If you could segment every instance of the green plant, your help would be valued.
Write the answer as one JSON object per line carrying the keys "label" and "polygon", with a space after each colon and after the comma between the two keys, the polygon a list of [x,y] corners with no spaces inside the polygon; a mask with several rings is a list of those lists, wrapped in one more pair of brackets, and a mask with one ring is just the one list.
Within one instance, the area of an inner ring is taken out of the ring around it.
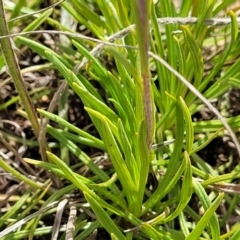
{"label": "green plant", "polygon": [[[226,175],[225,170],[215,169],[199,156],[198,152],[216,137],[224,134],[222,126],[227,127],[239,153],[239,145],[234,132],[238,132],[240,118],[229,116],[225,121],[218,110],[209,102],[228,92],[229,88],[239,86],[238,55],[238,47],[239,43],[237,21],[234,11],[229,13],[231,25],[221,27],[207,27],[205,20],[217,16],[227,5],[211,1],[186,1],[177,12],[171,1],[125,1],[82,1],[72,0],[71,3],[63,1],[62,6],[84,31],[86,29],[102,42],[94,43],[91,38],[79,38],[76,32],[50,16],[51,11],[36,15],[34,24],[28,25],[28,32],[37,29],[43,21],[60,31],[64,31],[71,42],[63,45],[59,42],[59,53],[37,41],[19,35],[14,39],[18,47],[23,46],[27,47],[51,63],[47,67],[58,71],[81,101],[100,137],[94,136],[70,123],[66,118],[53,113],[55,103],[50,111],[36,109],[40,116],[52,121],[48,124],[42,124],[42,136],[40,140],[45,139],[45,132],[53,137],[57,143],[53,146],[61,149],[61,157],[58,157],[51,145],[43,146],[38,142],[40,148],[48,155],[40,161],[25,158],[26,162],[42,169],[50,170],[53,176],[58,176],[56,183],[60,186],[43,190],[49,182],[36,184],[27,177],[20,175],[1,160],[0,166],[8,172],[38,191],[35,195],[28,192],[21,197],[8,215],[1,218],[0,226],[9,226],[3,221],[12,215],[17,221],[29,215],[29,211],[41,200],[42,208],[55,201],[60,201],[64,195],[76,189],[80,190],[84,197],[84,203],[76,204],[77,209],[89,209],[78,214],[75,226],[74,239],[85,239],[96,230],[105,229],[113,239],[228,239],[236,239],[239,233],[239,224],[231,227],[231,231],[223,235],[220,231],[221,227],[227,223],[227,218],[218,219],[216,211],[220,204],[231,205],[226,214],[231,215],[240,199],[230,193],[218,193],[218,190],[228,192],[229,184],[239,177],[239,164],[231,168],[231,172]],[[17,232],[3,231],[0,239],[23,239],[49,233],[50,229],[39,224],[42,215],[52,213],[40,211],[37,218],[28,218],[29,223],[20,226]],[[107,154],[112,168],[102,170],[79,145],[90,146]],[[176,24],[162,25],[158,23],[166,17],[186,17],[190,13],[199,20],[193,25],[182,25]],[[213,66],[205,76],[204,69],[207,57],[203,53],[203,49],[217,48],[221,39],[227,47],[219,54],[215,54],[209,61]],[[193,121],[193,116],[203,108],[206,103],[220,119]],[[20,8],[21,0],[16,4],[6,3],[5,8],[13,12],[30,13],[37,1],[24,8]],[[89,168],[89,175],[83,176],[77,173],[76,169],[79,165]],[[197,197],[199,206],[203,212],[202,217],[194,208],[193,192]],[[31,203],[29,210],[17,216],[27,198]],[[33,122],[25,104],[25,111],[19,110],[19,114]],[[75,156],[80,162],[76,165],[71,165],[70,156]],[[62,107],[67,103],[67,89],[61,99]],[[216,29],[227,37],[221,35],[213,36],[209,34]],[[225,67],[224,62],[236,59],[234,64]],[[68,179],[66,186],[61,187],[62,179]],[[163,146],[165,141],[171,141],[171,145]],[[56,94],[58,99],[65,86]],[[114,65],[113,69],[108,68],[108,62]],[[59,233],[59,239],[63,239],[65,234]],[[96,219],[89,217],[87,212],[91,213]],[[8,63],[0,60],[1,66]],[[66,225],[60,231],[66,231]]]}

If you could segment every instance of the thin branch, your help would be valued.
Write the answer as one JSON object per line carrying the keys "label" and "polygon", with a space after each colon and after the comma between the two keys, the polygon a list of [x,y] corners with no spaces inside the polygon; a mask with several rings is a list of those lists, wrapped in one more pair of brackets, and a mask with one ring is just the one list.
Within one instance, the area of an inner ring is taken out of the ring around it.
{"label": "thin branch", "polygon": [[[53,112],[58,102],[60,97],[67,85],[67,83],[65,80],[59,87],[57,91],[55,93],[50,103],[48,108],[48,112]],[[40,127],[39,136],[38,138],[39,142],[47,142],[46,138],[47,124],[49,123],[49,119],[45,118],[44,117],[40,123]],[[59,187],[61,186],[61,181],[59,177],[54,174],[51,173],[50,176],[56,186]],[[41,143],[40,148],[40,150],[41,154],[45,156],[46,154],[46,150],[50,151],[48,147],[47,149],[47,145],[42,145]]]}
{"label": "thin branch", "polygon": [[[121,47],[135,48],[137,47],[121,44],[113,44],[112,42],[116,40],[117,39],[125,37],[128,34],[135,28],[135,24],[132,24],[109,37],[108,40],[110,42],[100,40],[95,38],[88,37],[84,35],[78,33],[74,33],[62,31],[52,30],[39,30],[26,32],[10,34],[8,35],[0,36],[0,39],[12,37],[22,36],[30,34],[48,33],[53,34],[60,34],[73,37],[77,37],[79,38],[88,40],[99,43],[112,46]],[[178,18],[161,18],[157,19],[158,24],[168,25],[169,24],[196,24],[198,20],[198,18],[182,18],[176,17]],[[208,26],[225,26],[230,25],[232,19],[228,18],[211,18],[213,19],[208,19],[204,21],[204,24]],[[237,18],[237,22],[239,27],[240,27],[240,18]]]}
{"label": "thin branch", "polygon": [[43,9],[36,11],[32,13],[22,15],[15,18],[11,19],[7,21],[8,23],[19,20],[23,18],[25,18],[31,16],[36,15],[47,10],[55,7],[63,3],[65,0],[61,0],[61,1],[55,3]]}
{"label": "thin branch", "polygon": [[[126,45],[122,44],[115,44],[110,42],[104,41],[94,38],[89,37],[78,33],[73,33],[64,31],[52,30],[37,30],[35,31],[23,32],[0,36],[0,39],[10,38],[15,37],[27,35],[34,34],[41,34],[45,33],[52,34],[60,34],[73,37],[79,38],[106,45],[110,45],[111,46],[128,48],[137,49],[135,46]],[[122,33],[123,31],[121,31],[116,34],[119,34],[122,38]],[[126,35],[130,32],[129,29],[130,29],[128,26],[127,30]],[[132,26],[131,31],[133,28]],[[124,30],[125,33],[125,28]],[[113,41],[115,40],[114,38]]]}
{"label": "thin branch", "polygon": [[[161,18],[157,19],[158,24],[168,25],[169,24],[181,24],[183,25],[190,24],[192,25],[197,23],[198,22],[198,18],[192,17],[183,18],[179,17],[171,18],[173,17],[169,17],[165,18]],[[225,26],[230,25],[231,21],[231,18],[212,18],[210,19],[206,19],[203,23],[208,26]],[[240,25],[240,18],[237,18],[237,21],[239,27]]]}

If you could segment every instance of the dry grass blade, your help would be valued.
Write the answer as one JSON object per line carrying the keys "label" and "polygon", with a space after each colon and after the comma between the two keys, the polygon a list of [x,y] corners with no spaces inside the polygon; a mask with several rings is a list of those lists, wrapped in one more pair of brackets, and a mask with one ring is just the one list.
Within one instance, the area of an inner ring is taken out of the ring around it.
{"label": "dry grass blade", "polygon": [[63,3],[65,0],[64,0],[57,2],[48,7],[45,8],[40,10],[33,13],[31,13],[19,16],[19,17],[14,18],[7,21],[8,23],[13,22],[19,20],[23,18],[30,17],[30,16],[38,14],[47,10],[55,7]]}
{"label": "dry grass blade", "polygon": [[[53,112],[55,107],[58,103],[60,97],[67,85],[66,81],[64,81],[60,86],[57,91],[54,95],[52,99],[48,108],[49,113],[50,112]],[[46,142],[46,130],[49,119],[45,118],[43,118],[40,124],[39,141],[40,142]],[[47,159],[46,152],[47,149],[49,152],[47,145],[40,145],[40,147],[41,155],[45,157],[45,159]],[[61,180],[56,176],[52,174],[51,173],[51,178],[53,179],[55,184],[59,187],[61,184]]]}
{"label": "dry grass blade", "polygon": [[63,199],[58,205],[54,221],[52,234],[51,239],[52,240],[57,240],[58,238],[59,231],[60,229],[60,225],[64,209],[68,201],[67,199]]}
{"label": "dry grass blade", "polygon": [[70,212],[67,224],[66,231],[66,235],[65,240],[73,240],[74,238],[75,224],[77,212],[77,209],[75,205],[71,205],[70,210]]}
{"label": "dry grass blade", "polygon": [[[158,24],[164,24],[162,25],[173,24],[184,24],[182,25],[189,24],[195,24],[198,22],[198,18],[192,17],[185,17],[187,18],[179,17],[168,17],[166,18],[160,18],[157,20]],[[204,22],[205,25],[210,26],[223,26],[230,25],[231,23],[231,19],[229,18],[214,18],[210,19],[206,19]],[[240,26],[240,18],[237,18],[238,25]]]}
{"label": "dry grass blade", "polygon": [[57,205],[58,202],[56,201],[54,202],[53,202],[45,207],[34,213],[19,221],[11,226],[7,228],[1,232],[0,233],[0,239],[18,228],[26,223],[32,219],[44,213]]}

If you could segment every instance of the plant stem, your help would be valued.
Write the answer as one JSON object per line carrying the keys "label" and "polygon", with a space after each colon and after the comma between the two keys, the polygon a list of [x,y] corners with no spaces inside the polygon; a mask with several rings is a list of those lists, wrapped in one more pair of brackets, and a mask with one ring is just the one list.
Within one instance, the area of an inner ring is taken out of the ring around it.
{"label": "plant stem", "polygon": [[[7,66],[9,75],[11,76],[22,103],[26,111],[28,119],[30,120],[35,135],[39,142],[40,148],[41,157],[43,161],[47,161],[46,150],[49,150],[45,140],[39,141],[40,132],[40,128],[36,112],[34,108],[33,104],[26,88],[21,74],[20,69],[18,62],[17,57],[14,51],[14,44],[13,40],[9,37],[10,38],[4,38],[0,39],[1,46],[3,55]],[[0,0],[0,36],[4,36],[9,35],[8,27],[6,21],[4,7],[3,2],[4,1]],[[54,174],[49,174],[53,182],[58,186],[60,181]]]}
{"label": "plant stem", "polygon": [[135,9],[136,26],[137,38],[139,46],[140,61],[141,67],[141,74],[143,82],[143,98],[144,112],[144,116],[146,120],[147,130],[147,144],[149,149],[151,148],[154,136],[154,119],[153,104],[150,84],[149,61],[148,53],[149,47],[149,24],[150,2],[147,0],[136,0],[136,11]]}
{"label": "plant stem", "polygon": [[[9,75],[11,76],[18,93],[19,93],[20,98],[25,109],[27,113],[28,117],[31,122],[35,135],[38,137],[39,133],[39,124],[37,120],[37,116],[35,111],[31,100],[27,90],[24,84],[23,78],[22,78],[16,55],[14,51],[14,44],[11,38],[2,38],[4,39],[0,39],[0,43],[1,45],[2,51],[8,70]],[[6,21],[4,7],[3,2],[4,1],[0,0],[0,36],[10,35],[9,34],[8,27]]]}

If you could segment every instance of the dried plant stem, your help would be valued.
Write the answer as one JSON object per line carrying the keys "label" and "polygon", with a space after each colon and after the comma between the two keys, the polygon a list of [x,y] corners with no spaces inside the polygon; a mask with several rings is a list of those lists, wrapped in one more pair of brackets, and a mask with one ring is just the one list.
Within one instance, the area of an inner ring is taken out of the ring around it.
{"label": "dried plant stem", "polygon": [[62,0],[60,1],[55,3],[43,9],[36,11],[35,12],[23,15],[17,17],[9,20],[7,21],[8,23],[20,20],[20,19],[27,18],[34,15],[41,13],[48,10],[49,9],[53,8],[59,5],[65,1],[66,0]]}
{"label": "dried plant stem", "polygon": [[55,201],[46,206],[41,208],[40,210],[33,213],[34,214],[28,215],[28,216],[24,218],[19,221],[18,221],[14,224],[0,232],[0,238],[4,237],[4,236],[20,227],[28,222],[32,219],[39,216],[40,215],[45,213],[49,210],[56,206],[58,203],[59,202]]}
{"label": "dried plant stem", "polygon": [[67,224],[66,235],[65,239],[68,240],[73,240],[74,238],[74,234],[76,222],[77,210],[76,206],[72,204],[71,204],[69,216]]}
{"label": "dried plant stem", "polygon": [[[181,25],[190,24],[195,24],[198,22],[198,18],[192,17],[183,18],[179,17],[169,17],[165,18],[161,18],[157,19],[158,24],[164,24],[162,25],[173,24],[183,24]],[[231,18],[212,18],[210,19],[206,19],[204,22],[205,25],[210,26],[223,26],[230,25],[231,21]],[[238,25],[240,26],[240,18],[237,18]]]}
{"label": "dried plant stem", "polygon": [[60,226],[64,210],[68,202],[68,198],[67,200],[66,198],[59,202],[59,203],[57,208],[55,217],[53,227],[52,233],[51,240],[57,240],[59,236]]}
{"label": "dried plant stem", "polygon": [[132,6],[136,7],[135,18],[136,26],[137,40],[139,48],[140,64],[141,75],[143,84],[143,94],[144,116],[146,120],[147,132],[147,144],[149,149],[151,148],[154,134],[153,119],[154,116],[151,95],[150,81],[149,60],[148,52],[149,50],[149,33],[150,31],[149,24],[150,2],[147,0],[136,0],[136,6],[134,5]]}
{"label": "dried plant stem", "polygon": [[[0,38],[0,42],[2,49],[3,54],[10,76],[11,76],[17,91],[19,95],[25,110],[27,114],[27,116],[31,123],[35,135],[39,141],[41,157],[43,161],[47,161],[46,150],[48,149],[46,141],[40,141],[39,138],[40,132],[40,128],[36,112],[34,108],[33,104],[26,88],[22,77],[18,63],[17,57],[14,51],[14,44],[11,38]],[[4,8],[2,0],[0,0],[0,36],[4,36],[9,34],[9,33],[6,21]],[[49,175],[56,184],[55,178],[56,180],[55,174]]]}
{"label": "dried plant stem", "polygon": [[[12,37],[22,36],[32,34],[46,33],[53,34],[60,34],[73,37],[77,37],[83,39],[89,40],[95,42],[106,45],[120,47],[137,48],[134,46],[130,46],[121,44],[117,44],[111,43],[114,41],[120,38],[122,38],[129,34],[134,28],[135,30],[135,24],[133,24],[115,33],[108,38],[107,37],[108,41],[104,41],[94,38],[93,38],[77,33],[63,31],[53,30],[40,30],[24,32],[11,34],[5,34],[1,36],[0,35],[0,39]],[[170,18],[158,18],[157,20],[158,24],[166,25],[169,24],[183,24],[181,25],[189,24],[193,25],[197,23],[198,19],[193,17],[187,18],[183,18],[175,17],[177,18],[172,18],[168,17]],[[228,18],[213,18],[211,19],[206,19],[204,22],[205,25],[210,26],[225,26],[230,25],[232,19]],[[239,27],[240,27],[240,18],[237,18],[237,22]]]}
{"label": "dried plant stem", "polygon": [[[35,134],[38,138],[39,132],[39,124],[37,120],[37,116],[32,103],[30,97],[24,84],[23,78],[22,78],[16,55],[13,49],[14,49],[13,42],[11,38],[3,38],[5,39],[0,39],[0,43],[2,48],[2,52],[5,59],[5,62],[8,68],[9,73],[13,80],[15,86],[18,92],[25,109],[30,120]],[[0,36],[4,36],[9,34],[9,33],[6,21],[4,7],[3,2],[4,1],[0,0]]]}

